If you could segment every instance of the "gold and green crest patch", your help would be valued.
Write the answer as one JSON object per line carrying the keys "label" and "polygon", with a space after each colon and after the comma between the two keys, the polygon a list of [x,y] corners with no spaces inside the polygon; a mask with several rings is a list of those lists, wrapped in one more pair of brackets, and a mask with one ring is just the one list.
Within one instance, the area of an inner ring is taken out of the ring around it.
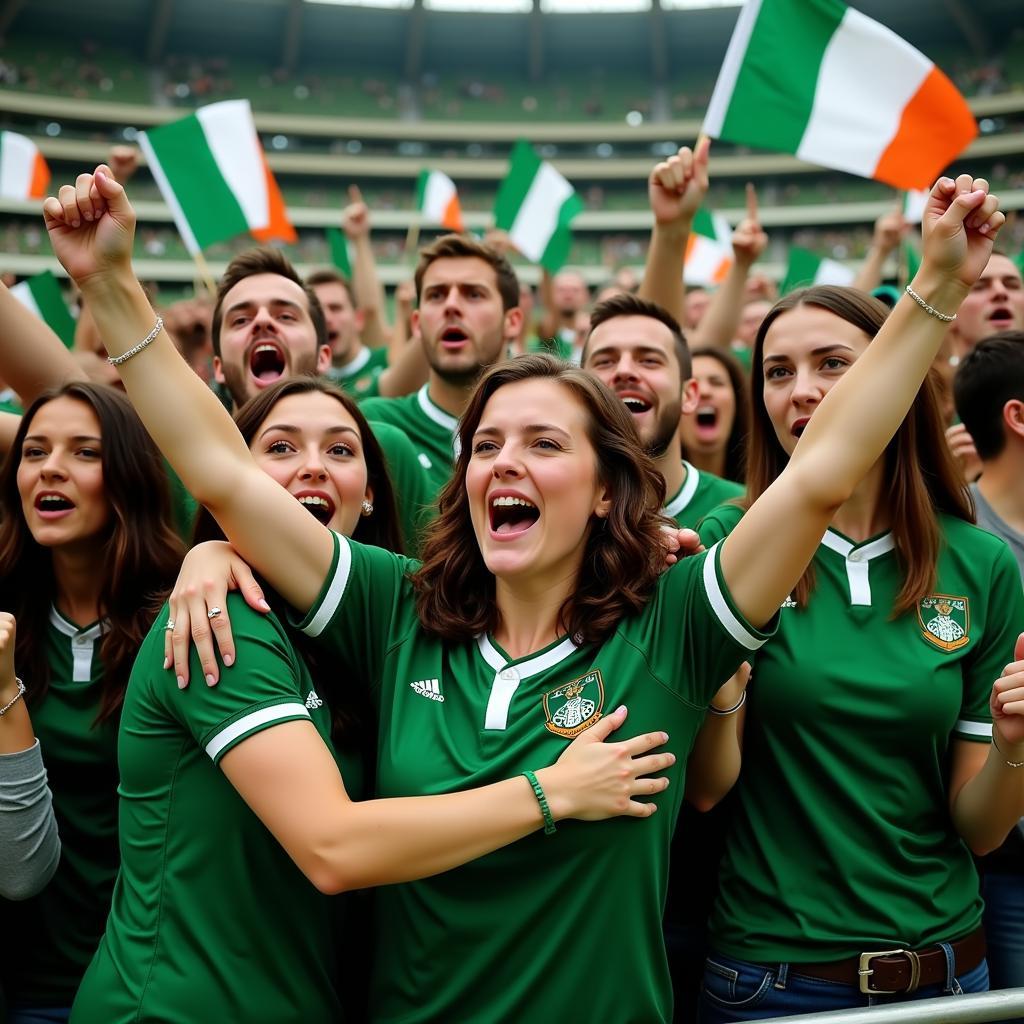
{"label": "gold and green crest patch", "polygon": [[918,617],[924,639],[936,647],[947,652],[955,650],[968,643],[970,626],[969,604],[968,597],[937,594],[924,597],[918,604]]}
{"label": "gold and green crest patch", "polygon": [[594,671],[543,695],[543,705],[546,718],[545,727],[554,734],[569,738],[575,737],[596,723],[602,716],[604,697],[603,679],[599,670]]}

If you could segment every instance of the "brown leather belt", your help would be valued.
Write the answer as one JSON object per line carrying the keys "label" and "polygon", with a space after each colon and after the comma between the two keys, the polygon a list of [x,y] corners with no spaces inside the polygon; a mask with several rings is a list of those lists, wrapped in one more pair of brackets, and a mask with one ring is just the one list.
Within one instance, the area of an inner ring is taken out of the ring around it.
{"label": "brown leather belt", "polygon": [[[947,975],[947,962],[945,953],[939,946],[934,945],[918,951],[900,949],[866,952],[843,960],[821,963],[791,963],[790,969],[793,973],[821,980],[856,986],[864,994],[879,994],[914,993],[919,987],[945,983]],[[954,956],[954,975],[960,975],[975,968],[986,955],[985,933],[980,925],[976,930],[960,940],[950,943]]]}

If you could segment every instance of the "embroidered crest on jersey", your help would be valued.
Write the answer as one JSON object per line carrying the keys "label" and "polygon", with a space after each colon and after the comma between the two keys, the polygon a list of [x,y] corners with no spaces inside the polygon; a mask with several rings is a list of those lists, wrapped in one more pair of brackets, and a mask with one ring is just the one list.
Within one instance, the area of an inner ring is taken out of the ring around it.
{"label": "embroidered crest on jersey", "polygon": [[357,393],[362,394],[369,390],[374,380],[373,373],[364,375],[356,380],[354,387]]}
{"label": "embroidered crest on jersey", "polygon": [[546,718],[545,727],[551,732],[567,738],[575,737],[596,723],[602,716],[604,697],[603,679],[599,670],[594,671],[543,695],[543,705]]}
{"label": "embroidered crest on jersey", "polygon": [[918,603],[918,616],[923,638],[942,651],[953,651],[967,644],[969,640],[969,603],[967,597],[935,594],[924,598]]}

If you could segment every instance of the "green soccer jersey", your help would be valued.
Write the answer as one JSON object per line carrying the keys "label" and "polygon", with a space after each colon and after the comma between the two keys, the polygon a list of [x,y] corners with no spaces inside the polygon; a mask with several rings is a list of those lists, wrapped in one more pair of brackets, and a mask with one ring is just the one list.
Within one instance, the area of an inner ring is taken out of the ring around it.
{"label": "green soccer jersey", "polygon": [[[237,652],[236,666],[223,672],[216,688],[197,683],[180,692],[172,671],[163,669],[163,633],[169,612],[165,606],[139,651],[126,696],[118,742],[122,866],[104,936],[80,988],[71,1017],[78,1024],[113,1024],[141,1021],[331,1022],[341,1017],[334,989],[328,899],[316,891],[218,768],[220,760],[241,741],[284,722],[311,721],[329,746],[330,715],[286,632],[274,615],[258,615],[233,593],[228,599]],[[203,676],[194,650],[190,667],[193,680]]]}
{"label": "green soccer jersey", "polygon": [[700,471],[684,460],[685,477],[681,488],[666,504],[662,511],[664,515],[675,521],[678,527],[696,529],[698,523],[711,511],[721,504],[744,493],[744,486],[705,471]]}
{"label": "green soccer jersey", "polygon": [[458,419],[439,408],[430,398],[428,392],[429,385],[424,385],[415,393],[396,398],[368,399],[361,408],[367,418],[390,424],[402,430],[413,445],[425,482],[424,498],[428,505],[435,506],[437,497],[450,478],[456,452]]}
{"label": "green soccer jersey", "polygon": [[388,365],[388,352],[386,347],[370,348],[364,346],[353,360],[343,366],[333,366],[326,371],[326,376],[355,399],[360,401],[366,398],[380,397],[379,378]]}
{"label": "green soccer jersey", "polygon": [[103,931],[118,868],[117,807],[116,719],[94,724],[99,709],[103,670],[99,654],[102,625],[97,622],[82,630],[52,608],[46,640],[50,678],[45,696],[31,707],[32,723],[44,755],[62,847],[59,865],[52,882],[36,897],[19,903],[0,902],[0,932],[5,938],[0,965],[3,987],[11,1004],[54,1007],[69,1006]]}
{"label": "green soccer jersey", "polygon": [[[1015,562],[1004,542],[957,518],[939,516],[943,538],[934,589],[912,612],[890,619],[903,579],[891,532],[857,545],[830,528],[813,561],[815,584],[805,608],[784,602],[778,632],[756,655],[744,733],[744,761],[711,924],[712,945],[727,955],[756,962],[817,962],[846,958],[867,948],[916,948],[966,935],[980,924],[982,907],[972,857],[950,822],[947,783],[950,740],[991,741],[990,687],[1013,655],[1014,640],[1024,621],[1024,596]],[[743,512],[724,505],[702,523],[701,538],[710,545],[731,530]]]}
{"label": "green soccer jersey", "polygon": [[623,702],[630,708],[626,735],[664,729],[679,760],[667,773],[673,780],[652,820],[564,821],[552,837],[539,832],[456,870],[415,883],[383,887],[374,896],[377,923],[371,1019],[377,1022],[615,1021],[648,1023],[671,1020],[671,988],[660,926],[667,876],[669,842],[682,796],[685,757],[702,722],[706,705],[718,686],[766,638],[736,614],[721,580],[716,551],[687,559],[663,573],[643,612],[623,620],[605,643],[578,645],[569,637],[520,659],[509,658],[488,635],[466,643],[446,643],[419,627],[407,560],[337,537],[334,562],[316,603],[300,626],[338,660],[338,671],[360,670],[379,713],[377,795],[387,797],[444,793],[489,784],[554,762],[571,739]]}
{"label": "green soccer jersey", "polygon": [[417,552],[422,530],[429,517],[428,508],[433,506],[427,495],[428,484],[416,448],[404,431],[388,422],[369,420],[369,425],[384,452],[389,476],[394,490],[397,510],[401,525],[406,552],[412,554]]}

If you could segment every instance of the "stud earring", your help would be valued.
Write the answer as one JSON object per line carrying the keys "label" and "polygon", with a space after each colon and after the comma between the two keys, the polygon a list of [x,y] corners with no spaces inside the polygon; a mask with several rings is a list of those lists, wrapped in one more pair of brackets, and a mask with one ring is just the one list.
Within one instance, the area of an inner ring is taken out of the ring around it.
{"label": "stud earring", "polygon": [[368,516],[372,514],[374,508],[371,502],[364,498],[361,504],[361,512],[363,516]]}

